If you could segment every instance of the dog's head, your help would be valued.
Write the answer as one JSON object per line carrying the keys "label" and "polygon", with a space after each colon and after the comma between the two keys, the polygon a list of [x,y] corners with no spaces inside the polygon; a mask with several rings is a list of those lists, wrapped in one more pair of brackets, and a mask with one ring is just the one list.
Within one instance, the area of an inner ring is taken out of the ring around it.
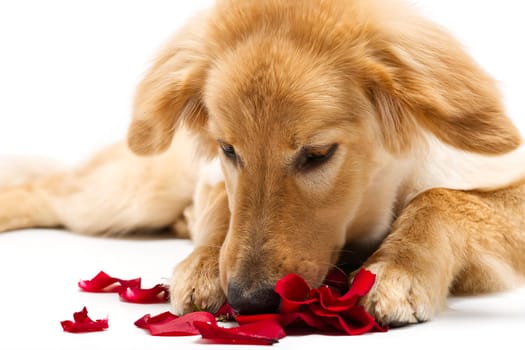
{"label": "dog's head", "polygon": [[[216,9],[191,23],[174,38],[159,57],[138,88],[134,116],[129,133],[129,147],[138,154],[151,154],[167,149],[177,126],[183,123],[197,134],[207,155],[220,158],[225,177],[231,216],[229,231],[221,251],[220,266],[222,287],[230,299],[259,300],[264,304],[277,279],[288,273],[301,273],[311,285],[318,285],[335,262],[345,241],[353,237],[348,231],[377,171],[385,166],[385,160],[403,156],[419,145],[423,129],[455,148],[478,153],[499,154],[515,149],[521,141],[518,133],[504,113],[494,84],[448,35],[404,9],[386,9],[370,1],[344,1],[319,2],[224,1]],[[258,308],[252,303],[250,311]]]}

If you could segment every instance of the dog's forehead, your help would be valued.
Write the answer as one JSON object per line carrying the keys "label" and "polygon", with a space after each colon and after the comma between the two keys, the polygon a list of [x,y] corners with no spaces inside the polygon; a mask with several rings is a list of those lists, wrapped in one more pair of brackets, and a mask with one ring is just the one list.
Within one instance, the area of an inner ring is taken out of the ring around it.
{"label": "dog's forehead", "polygon": [[259,38],[254,38],[217,59],[210,69],[204,90],[204,100],[210,115],[210,126],[223,137],[248,136],[255,133],[273,134],[292,143],[294,137],[308,126],[318,128],[325,124],[329,118],[346,110],[343,106],[345,100],[343,82],[337,71],[317,58],[298,52],[296,47],[284,41],[278,41]]}

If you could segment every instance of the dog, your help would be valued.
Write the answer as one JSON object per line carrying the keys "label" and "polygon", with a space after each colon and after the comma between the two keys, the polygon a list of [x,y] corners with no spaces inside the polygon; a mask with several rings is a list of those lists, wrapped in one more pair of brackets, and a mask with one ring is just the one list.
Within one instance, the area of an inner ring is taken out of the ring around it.
{"label": "dog", "polygon": [[494,80],[478,66],[451,36],[399,0],[219,0],[214,7],[195,16],[168,41],[138,86],[127,140],[104,149],[79,168],[40,173],[22,164],[1,172],[0,231],[37,227],[62,227],[89,235],[115,235],[170,228],[179,236],[193,238],[195,250],[175,268],[169,293],[175,313],[191,312],[195,306],[213,312],[227,300],[241,314],[276,310],[279,300],[273,290],[276,281],[290,272],[302,275],[312,288],[319,285],[335,265],[351,271],[364,267],[378,276],[374,287],[360,302],[382,324],[401,325],[431,320],[444,306],[448,295],[495,292],[518,286],[525,278],[525,165],[520,134],[506,115]]}

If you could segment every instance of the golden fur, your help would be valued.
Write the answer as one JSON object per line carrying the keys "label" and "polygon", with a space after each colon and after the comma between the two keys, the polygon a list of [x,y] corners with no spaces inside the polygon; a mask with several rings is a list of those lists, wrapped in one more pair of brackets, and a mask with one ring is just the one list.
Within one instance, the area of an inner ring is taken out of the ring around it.
{"label": "golden fur", "polygon": [[[444,30],[424,19],[403,3],[392,0],[332,0],[328,1],[222,0],[213,8],[196,16],[168,42],[138,87],[128,138],[129,151],[122,143],[107,149],[80,169],[43,176],[30,183],[5,188],[0,194],[0,231],[37,226],[63,226],[84,233],[119,233],[172,226],[184,235],[189,228],[196,250],[175,269],[171,294],[174,311],[184,314],[194,305],[213,310],[223,303],[227,295],[245,302],[256,299],[286,273],[300,273],[312,286],[318,285],[336,262],[362,266],[378,274],[377,284],[361,303],[383,323],[402,324],[429,320],[444,306],[448,293],[476,293],[502,290],[520,284],[525,274],[525,224],[524,219],[525,187],[520,180],[525,174],[520,135],[505,114],[496,85]],[[201,153],[201,160],[192,160],[196,149]]]}

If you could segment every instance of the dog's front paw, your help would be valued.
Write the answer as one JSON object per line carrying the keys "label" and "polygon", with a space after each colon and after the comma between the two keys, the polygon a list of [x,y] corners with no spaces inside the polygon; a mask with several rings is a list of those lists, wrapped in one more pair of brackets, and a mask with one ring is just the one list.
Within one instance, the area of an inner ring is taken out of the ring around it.
{"label": "dog's front paw", "polygon": [[179,315],[198,310],[205,310],[213,313],[219,309],[224,303],[226,298],[220,285],[218,259],[218,249],[213,247],[200,247],[193,251],[187,258],[177,265],[171,280],[170,287],[170,295],[172,307],[174,312]]}
{"label": "dog's front paw", "polygon": [[428,276],[420,275],[412,273],[402,267],[383,262],[379,262],[363,266],[368,270],[372,272],[376,275],[376,281],[370,292],[361,299],[361,303],[370,314],[375,317],[378,322],[384,325],[399,326],[427,321],[431,319],[446,303],[446,290],[443,294],[443,286],[436,285],[432,278]]}

